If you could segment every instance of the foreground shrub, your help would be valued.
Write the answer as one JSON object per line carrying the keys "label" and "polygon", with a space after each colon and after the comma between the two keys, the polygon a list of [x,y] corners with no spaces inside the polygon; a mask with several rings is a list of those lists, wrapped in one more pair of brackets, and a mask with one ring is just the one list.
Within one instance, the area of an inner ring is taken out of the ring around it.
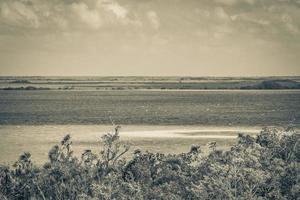
{"label": "foreground shrub", "polygon": [[227,151],[218,150],[216,142],[209,143],[210,151],[208,155],[201,152],[201,146],[192,146],[189,152],[176,155],[167,155],[158,153],[144,152],[136,149],[131,159],[126,160],[122,157],[130,148],[120,142],[119,127],[116,127],[113,133],[108,133],[102,137],[102,150],[98,155],[89,150],[84,151],[79,159],[73,155],[71,139],[70,135],[65,136],[59,145],[54,146],[48,153],[49,161],[41,167],[33,165],[30,153],[24,153],[13,166],[0,166],[0,199],[26,200],[33,199],[52,200],[75,199],[198,199],[238,199],[242,200],[255,199],[298,199],[300,195],[300,136],[293,129],[283,130],[272,128],[265,128],[255,137],[240,134],[237,139],[236,144]]}

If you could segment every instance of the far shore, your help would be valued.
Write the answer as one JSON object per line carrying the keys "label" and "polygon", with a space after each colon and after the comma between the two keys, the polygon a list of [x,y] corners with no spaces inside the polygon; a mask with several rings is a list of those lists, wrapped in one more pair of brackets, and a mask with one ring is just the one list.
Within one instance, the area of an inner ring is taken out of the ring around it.
{"label": "far shore", "polygon": [[99,89],[91,87],[87,88],[80,88],[66,89],[52,88],[48,87],[50,88],[37,88],[33,89],[17,88],[0,88],[0,91],[60,91],[64,92],[73,91],[130,91],[147,91],[152,92],[150,91],[157,92],[176,92],[174,91],[187,92],[199,91],[205,92],[224,91],[224,92],[228,91],[229,92],[236,91],[249,92],[254,91],[252,92],[259,91],[300,91],[300,89],[296,88],[282,89],[248,89],[232,88],[212,89],[148,89],[144,88],[138,89],[110,89],[112,88],[107,89],[101,88]]}

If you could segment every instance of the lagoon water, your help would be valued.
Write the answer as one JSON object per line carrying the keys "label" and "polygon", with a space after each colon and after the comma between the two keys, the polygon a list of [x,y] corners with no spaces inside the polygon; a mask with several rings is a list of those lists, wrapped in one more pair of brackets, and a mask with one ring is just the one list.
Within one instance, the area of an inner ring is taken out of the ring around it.
{"label": "lagoon water", "polygon": [[71,124],[82,125],[87,124],[91,125],[95,124],[99,125],[115,123],[117,124],[138,125],[188,125],[211,126],[284,126],[292,122],[296,127],[300,125],[300,90],[259,90],[243,91],[239,90],[193,91],[59,91],[0,91],[0,125],[54,125],[58,124],[62,125]]}
{"label": "lagoon water", "polygon": [[217,141],[219,148],[228,148],[233,142],[239,132],[250,134],[256,134],[263,126],[285,126],[292,124],[298,128],[300,127],[300,90],[260,90],[254,91],[228,90],[176,91],[138,91],[134,90],[122,91],[65,91],[51,90],[49,91],[0,91],[0,163],[13,163],[22,152],[27,151],[32,152],[34,162],[43,163],[47,158],[47,151],[66,134],[71,134],[73,139],[75,152],[79,155],[85,149],[92,149],[99,152],[99,139],[104,133],[112,130],[112,124],[122,124],[121,136],[122,140],[132,146],[132,150],[138,148],[154,152],[179,153],[188,150],[193,143],[204,145],[210,141]]}

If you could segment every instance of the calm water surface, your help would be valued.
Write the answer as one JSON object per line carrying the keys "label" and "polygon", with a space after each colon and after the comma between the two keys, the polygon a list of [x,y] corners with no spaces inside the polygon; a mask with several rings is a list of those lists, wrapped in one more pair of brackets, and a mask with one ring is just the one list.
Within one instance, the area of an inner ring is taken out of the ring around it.
{"label": "calm water surface", "polygon": [[292,121],[298,128],[300,125],[300,91],[296,90],[284,91],[275,90],[265,91],[222,91],[217,91],[0,91],[0,125],[59,125],[74,124],[78,125],[107,124],[111,124],[111,120],[118,124],[143,125],[188,125],[211,126],[253,126],[286,125]]}

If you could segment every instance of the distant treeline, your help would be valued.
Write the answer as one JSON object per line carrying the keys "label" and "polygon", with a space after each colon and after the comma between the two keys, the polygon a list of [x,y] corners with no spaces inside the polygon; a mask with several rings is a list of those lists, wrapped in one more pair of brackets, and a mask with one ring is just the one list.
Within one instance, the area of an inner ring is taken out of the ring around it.
{"label": "distant treeline", "polygon": [[26,86],[28,87],[11,87],[1,88],[1,90],[50,90],[50,88],[40,87]]}
{"label": "distant treeline", "polygon": [[209,143],[210,151],[208,155],[201,152],[201,146],[193,145],[189,152],[176,155],[146,152],[135,150],[131,159],[125,160],[123,156],[130,148],[119,141],[118,126],[113,133],[106,134],[102,137],[100,153],[95,153],[90,150],[85,150],[79,158],[73,155],[71,138],[68,134],[59,144],[53,147],[48,154],[49,161],[42,166],[37,166],[32,163],[30,153],[24,153],[13,166],[0,166],[0,199],[24,200],[35,199],[52,200],[61,199],[69,199],[73,200],[86,199],[165,199],[176,200],[182,199],[227,200],[237,199],[242,200],[295,200],[300,198],[300,135],[291,129],[281,130],[270,128],[265,128],[255,137],[239,134],[235,144],[229,151],[221,151],[215,142]]}
{"label": "distant treeline", "polygon": [[12,83],[18,83],[22,84],[27,83],[25,84],[30,83],[32,83],[28,80],[16,80],[9,82]]}
{"label": "distant treeline", "polygon": [[[227,79],[203,80],[200,78],[190,78],[187,80],[182,78],[178,80],[168,80],[164,81],[160,80],[151,81],[147,80],[141,81],[118,81],[120,80],[112,81],[91,81],[87,80],[69,81],[51,81],[37,82],[26,80],[15,80],[8,83],[13,84],[11,85],[22,84],[26,86],[20,87],[10,87],[2,88],[2,90],[40,90],[51,89],[49,88],[31,86],[34,85],[39,86],[44,85],[51,86],[52,89],[65,90],[81,89],[110,90],[140,90],[144,89],[165,90],[201,90],[212,89],[216,90],[220,89],[224,90],[229,89],[241,89],[245,90],[250,89],[300,89],[300,83],[294,80],[286,79],[274,79],[262,80],[248,79],[243,80]],[[31,84],[27,87],[26,84]]]}

